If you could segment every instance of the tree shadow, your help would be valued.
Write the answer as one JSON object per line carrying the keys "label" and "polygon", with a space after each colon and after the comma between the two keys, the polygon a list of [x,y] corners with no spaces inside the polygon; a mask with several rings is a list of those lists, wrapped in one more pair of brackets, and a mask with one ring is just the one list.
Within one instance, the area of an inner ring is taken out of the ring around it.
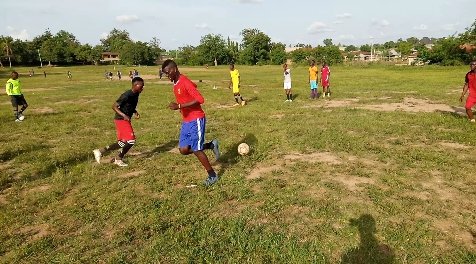
{"label": "tree shadow", "polygon": [[292,95],[294,96],[290,99],[294,100],[300,96],[298,95],[300,94],[296,93]]}
{"label": "tree shadow", "polygon": [[38,145],[30,145],[26,147],[24,147],[20,149],[12,150],[8,150],[0,154],[0,162],[5,162],[11,160],[12,160],[18,156],[22,155],[29,152],[33,152],[39,150],[49,148],[49,146],[41,144],[36,144]]}
{"label": "tree shadow", "polygon": [[379,242],[375,235],[376,231],[376,223],[374,218],[368,214],[363,214],[357,219],[350,219],[350,225],[358,228],[360,236],[360,245],[357,247],[349,250],[342,255],[341,264],[387,264],[394,263],[395,259],[394,251],[387,245]]}
{"label": "tree shadow", "polygon": [[258,139],[253,135],[255,134],[247,134],[247,135],[242,138],[242,139],[231,146],[228,147],[224,153],[223,150],[219,160],[219,161],[221,165],[218,175],[223,175],[226,171],[230,167],[238,163],[240,155],[238,153],[237,148],[238,150],[238,145],[242,143],[247,143],[250,147],[250,153],[247,155],[251,155],[258,142]]}

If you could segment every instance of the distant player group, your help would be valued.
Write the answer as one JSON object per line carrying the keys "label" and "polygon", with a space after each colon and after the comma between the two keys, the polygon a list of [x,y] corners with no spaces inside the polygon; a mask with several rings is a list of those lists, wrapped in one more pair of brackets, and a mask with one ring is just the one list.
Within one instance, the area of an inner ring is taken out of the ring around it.
{"label": "distant player group", "polygon": [[[204,184],[209,186],[215,183],[219,177],[212,167],[204,150],[212,150],[217,161],[220,156],[219,143],[216,138],[205,144],[206,119],[205,114],[201,106],[204,102],[204,98],[197,89],[197,85],[179,71],[177,64],[172,60],[165,60],[160,71],[174,84],[173,89],[176,101],[169,104],[170,110],[180,110],[183,120],[179,138],[179,150],[182,155],[194,154],[200,162],[208,174]],[[112,106],[115,113],[114,121],[118,140],[112,144],[101,149],[94,149],[93,153],[96,161],[100,163],[102,156],[107,153],[114,150],[120,150],[112,162],[118,166],[123,167],[129,166],[122,160],[127,152],[134,146],[136,138],[131,123],[132,116],[140,119],[140,115],[136,109],[138,104],[139,96],[144,87],[144,80],[138,76],[132,78],[132,88],[122,93]],[[6,92],[10,97],[15,121],[20,122],[24,120],[23,112],[27,109],[28,105],[21,90],[21,83],[17,72],[13,71],[10,78],[6,84]],[[476,122],[471,108],[476,104],[476,60],[470,63],[470,70],[466,75],[462,93],[460,98],[462,102],[465,95],[469,91],[465,106],[468,118],[472,122]],[[242,97],[240,91],[240,74],[233,64],[230,67],[230,82],[229,87],[233,92],[236,106],[243,106],[247,103]],[[309,69],[310,99],[318,99],[318,68],[312,60]],[[330,97],[330,69],[325,62],[321,70],[322,97]],[[286,102],[293,102],[292,92],[291,71],[285,63],[283,66],[284,88],[286,95]]]}

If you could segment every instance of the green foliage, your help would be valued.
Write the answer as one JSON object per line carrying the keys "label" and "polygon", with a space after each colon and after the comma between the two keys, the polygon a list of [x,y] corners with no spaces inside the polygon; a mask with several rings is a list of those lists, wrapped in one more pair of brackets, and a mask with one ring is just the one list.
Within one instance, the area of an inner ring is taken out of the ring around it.
{"label": "green foliage", "polygon": [[308,64],[309,57],[311,56],[312,49],[310,48],[300,48],[291,52],[290,55],[291,60],[295,63],[304,64]]}
{"label": "green foliage", "polygon": [[214,65],[215,58],[219,65],[229,64],[232,61],[229,50],[227,49],[225,41],[221,35],[207,34],[200,39],[200,44],[197,48],[197,54],[199,58],[199,64],[203,65],[204,64]]}
{"label": "green foliage", "polygon": [[332,41],[332,39],[324,39],[323,42],[325,46],[333,46],[334,45]]}
{"label": "green foliage", "polygon": [[195,47],[193,46],[187,45],[189,46],[180,47],[177,55],[178,55],[176,60],[178,64],[183,65],[200,65],[201,60],[200,59],[198,55],[198,53]]}
{"label": "green foliage", "polygon": [[311,50],[311,55],[316,61],[316,62],[321,64],[325,62],[326,62],[330,65],[332,65],[339,64],[343,62],[343,57],[338,47],[336,46],[319,46]]}
{"label": "green foliage", "polygon": [[371,45],[367,44],[365,44],[361,46],[360,49],[362,51],[366,52],[370,52],[371,50]]}
{"label": "green foliage", "polygon": [[397,51],[403,56],[408,56],[411,52],[411,51],[415,45],[411,43],[406,41],[399,41],[397,45]]}
{"label": "green foliage", "polygon": [[241,33],[243,38],[242,45],[242,49],[240,59],[241,63],[250,65],[254,65],[258,63],[266,63],[269,59],[269,54],[271,47],[271,40],[269,36],[257,29],[244,29]]}
{"label": "green foliage", "polygon": [[130,38],[129,33],[125,30],[119,30],[115,28],[107,35],[107,37],[103,39],[100,40],[104,49],[104,51],[115,52],[119,52],[123,51],[124,46],[133,42]]}
{"label": "green foliage", "polygon": [[281,43],[272,43],[271,46],[271,50],[269,54],[270,59],[269,63],[272,65],[278,65],[283,64],[286,60],[287,55],[286,54],[285,49],[285,45]]}
{"label": "green foliage", "polygon": [[348,45],[350,46],[346,46],[345,50],[346,52],[357,51],[358,49],[357,47],[353,45]]}

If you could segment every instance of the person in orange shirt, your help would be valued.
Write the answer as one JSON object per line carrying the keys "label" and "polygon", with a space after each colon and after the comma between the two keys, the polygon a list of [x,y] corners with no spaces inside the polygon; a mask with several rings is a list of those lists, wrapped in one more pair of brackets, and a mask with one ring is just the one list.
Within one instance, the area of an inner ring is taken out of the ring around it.
{"label": "person in orange shirt", "polygon": [[310,98],[313,99],[319,98],[318,97],[317,89],[318,87],[318,72],[319,72],[318,68],[315,64],[315,60],[312,60],[309,69],[309,80],[311,92]]}

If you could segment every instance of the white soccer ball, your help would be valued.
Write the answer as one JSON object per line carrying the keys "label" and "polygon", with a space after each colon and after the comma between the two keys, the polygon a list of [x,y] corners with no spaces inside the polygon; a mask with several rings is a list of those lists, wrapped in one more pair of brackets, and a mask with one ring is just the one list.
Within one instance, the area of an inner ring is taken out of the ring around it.
{"label": "white soccer ball", "polygon": [[245,143],[242,143],[238,145],[238,153],[241,155],[245,155],[249,153],[250,149],[249,145]]}
{"label": "white soccer ball", "polygon": [[17,118],[21,121],[23,121],[25,118],[25,116],[21,115]]}

